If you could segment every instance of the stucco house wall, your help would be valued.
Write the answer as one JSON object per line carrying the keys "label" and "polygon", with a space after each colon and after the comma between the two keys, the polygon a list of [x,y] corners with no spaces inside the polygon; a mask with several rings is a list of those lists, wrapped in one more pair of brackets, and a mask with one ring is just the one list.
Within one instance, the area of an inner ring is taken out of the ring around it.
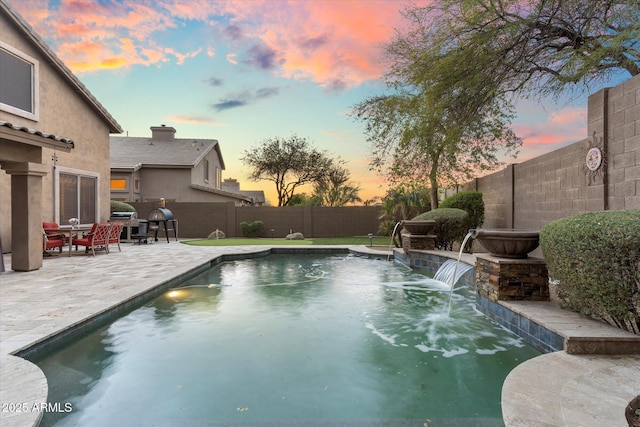
{"label": "stucco house wall", "polygon": [[128,201],[141,201],[141,182],[139,170],[132,172],[122,172],[112,169],[111,172],[111,180],[121,181],[124,180],[125,184],[125,188],[121,189],[116,189],[112,187],[110,196],[112,200],[127,202]]}
{"label": "stucco house wall", "polygon": [[223,168],[219,157],[216,150],[212,150],[191,169],[191,183],[212,189],[221,189],[221,176]]}
{"label": "stucco house wall", "polygon": [[155,201],[164,198],[168,201],[178,201],[184,196],[184,192],[188,187],[191,177],[191,173],[189,169],[150,168],[145,168],[140,170],[143,200],[146,201]]}
{"label": "stucco house wall", "polygon": [[[78,80],[16,14],[5,4],[0,4],[0,28],[0,41],[7,50],[12,49],[35,60],[38,69],[36,87],[38,94],[36,101],[38,112],[37,116],[28,118],[0,107],[0,121],[72,140],[74,148],[69,151],[40,147],[14,141],[7,137],[0,138],[0,164],[6,167],[8,162],[29,162],[41,164],[43,172],[41,201],[39,205],[41,221],[52,221],[65,224],[69,218],[59,218],[57,193],[59,172],[65,172],[97,177],[97,192],[96,221],[107,220],[109,216],[110,167],[109,162],[109,133],[122,131],[118,124]],[[11,252],[13,246],[12,221],[11,177],[3,167],[0,171],[0,236],[3,252]],[[6,132],[17,132],[7,127]]]}

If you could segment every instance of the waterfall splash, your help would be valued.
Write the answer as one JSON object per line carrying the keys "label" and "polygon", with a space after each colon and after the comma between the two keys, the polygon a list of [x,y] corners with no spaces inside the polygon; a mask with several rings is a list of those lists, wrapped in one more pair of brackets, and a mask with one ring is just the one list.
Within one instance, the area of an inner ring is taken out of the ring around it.
{"label": "waterfall splash", "polygon": [[456,283],[465,273],[473,268],[473,266],[464,263],[457,267],[457,261],[453,259],[447,259],[440,267],[435,274],[433,278],[438,281],[443,282],[449,285],[452,283]]}
{"label": "waterfall splash", "polygon": [[[452,297],[456,282],[458,281],[463,274],[473,267],[465,263],[462,268],[459,267],[461,256],[468,239],[474,234],[475,230],[469,230],[461,245],[458,257],[456,261],[450,260],[446,261],[438,270],[435,275],[434,279],[442,281],[450,285],[450,292],[447,311],[447,317],[450,314]],[[458,274],[458,270],[460,270],[460,274]]]}
{"label": "waterfall splash", "polygon": [[387,257],[387,261],[389,261],[391,256],[393,252],[394,240],[394,238],[396,234],[397,228],[401,225],[402,221],[398,221],[395,225],[393,231],[391,235],[391,239],[389,249],[389,254]]}

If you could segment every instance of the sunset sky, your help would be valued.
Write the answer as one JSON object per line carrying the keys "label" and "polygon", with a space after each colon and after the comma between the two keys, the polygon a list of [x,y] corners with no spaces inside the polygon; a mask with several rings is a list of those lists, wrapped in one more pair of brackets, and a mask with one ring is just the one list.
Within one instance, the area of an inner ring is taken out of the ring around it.
{"label": "sunset sky", "polygon": [[[383,46],[404,23],[400,13],[403,3],[395,0],[264,0],[7,0],[24,18],[117,120],[129,136],[150,136],[150,127],[162,124],[176,127],[176,138],[205,138],[219,140],[226,167],[222,177],[239,179],[244,190],[264,190],[272,204],[277,203],[272,182],[251,182],[246,177],[249,171],[240,161],[243,151],[268,138],[296,135],[310,139],[315,146],[347,161],[353,183],[360,185],[362,199],[385,194],[386,187],[379,176],[368,170],[369,147],[361,125],[346,114],[356,103],[384,91],[379,79],[386,69],[382,59]],[[520,102],[513,128],[525,142],[516,163],[586,138],[586,95],[574,101],[551,99],[541,102]]]}

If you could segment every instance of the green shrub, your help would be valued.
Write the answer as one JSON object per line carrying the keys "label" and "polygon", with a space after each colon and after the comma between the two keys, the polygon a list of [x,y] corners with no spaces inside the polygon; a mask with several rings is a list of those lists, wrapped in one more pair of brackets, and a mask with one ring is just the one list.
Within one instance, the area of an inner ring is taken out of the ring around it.
{"label": "green shrub", "polygon": [[247,221],[240,222],[240,226],[241,232],[244,237],[263,237],[265,228],[263,222],[259,220],[251,222]]}
{"label": "green shrub", "polygon": [[412,219],[417,220],[436,220],[436,225],[433,232],[436,236],[436,248],[443,250],[452,250],[453,241],[462,241],[469,229],[469,215],[465,210],[454,208],[439,208],[437,209],[423,213]]}
{"label": "green shrub", "polygon": [[[465,210],[469,215],[469,228],[474,229],[478,228],[484,223],[484,204],[481,192],[473,191],[462,191],[444,199],[440,205],[441,208],[455,208]],[[465,252],[471,252],[473,242],[470,238],[465,247]]]}
{"label": "green shrub", "polygon": [[127,203],[119,201],[111,200],[110,203],[110,212],[136,212],[136,209],[131,205]]}
{"label": "green shrub", "polygon": [[640,318],[640,210],[632,211],[610,211],[585,213],[557,220],[544,226],[540,234],[540,243],[550,276],[558,281],[558,296],[565,307],[607,322],[622,329],[639,334]]}
{"label": "green shrub", "polygon": [[396,235],[392,235],[397,223],[398,222],[390,219],[382,221],[378,230],[377,234],[381,236],[387,236],[391,237],[391,240],[395,247],[400,247],[402,246],[400,234],[401,231],[399,226],[396,231]]}
{"label": "green shrub", "polygon": [[383,236],[391,236],[391,234],[395,225],[395,221],[391,220],[385,220],[380,223],[377,233],[377,234]]}
{"label": "green shrub", "polygon": [[470,228],[478,228],[484,223],[484,204],[481,192],[473,191],[462,191],[448,197],[441,202],[440,208],[455,208],[465,210],[469,215],[469,224]]}

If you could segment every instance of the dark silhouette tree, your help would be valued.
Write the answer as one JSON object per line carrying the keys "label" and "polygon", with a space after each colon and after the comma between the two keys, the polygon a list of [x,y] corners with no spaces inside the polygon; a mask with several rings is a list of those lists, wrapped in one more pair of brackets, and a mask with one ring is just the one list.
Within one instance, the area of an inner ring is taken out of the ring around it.
{"label": "dark silhouette tree", "polygon": [[358,194],[360,190],[358,186],[349,182],[350,178],[350,172],[342,166],[343,162],[338,161],[332,168],[328,170],[325,176],[314,184],[314,190],[312,198],[316,200],[318,206],[322,206],[337,207],[344,206],[348,204],[362,201]]}
{"label": "dark silhouette tree", "polygon": [[307,139],[293,135],[287,138],[276,137],[264,140],[257,146],[249,150],[245,150],[241,159],[243,163],[251,168],[249,178],[254,181],[267,180],[275,183],[278,197],[278,206],[286,206],[298,187],[306,184],[320,182],[334,166],[334,160],[323,151],[313,148]]}

